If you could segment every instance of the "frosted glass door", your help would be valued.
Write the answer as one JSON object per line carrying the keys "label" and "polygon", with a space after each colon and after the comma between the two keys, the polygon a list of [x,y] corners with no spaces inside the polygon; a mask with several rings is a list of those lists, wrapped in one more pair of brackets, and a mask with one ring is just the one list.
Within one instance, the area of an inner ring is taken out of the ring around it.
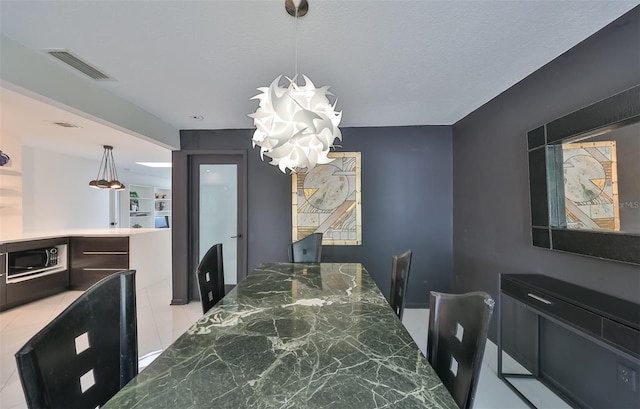
{"label": "frosted glass door", "polygon": [[239,235],[238,228],[238,166],[234,164],[199,164],[199,260],[213,244],[222,243],[225,285],[237,284],[237,248]]}

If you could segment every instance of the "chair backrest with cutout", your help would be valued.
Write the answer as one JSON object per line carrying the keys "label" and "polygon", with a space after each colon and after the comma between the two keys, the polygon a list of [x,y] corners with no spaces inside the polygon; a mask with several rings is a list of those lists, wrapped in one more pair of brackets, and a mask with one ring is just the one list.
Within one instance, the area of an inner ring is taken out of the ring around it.
{"label": "chair backrest with cutout", "polygon": [[319,263],[321,259],[322,241],[323,233],[313,233],[308,236],[300,240],[293,243],[289,246],[289,261],[295,263]]}
{"label": "chair backrest with cutout", "polygon": [[396,313],[397,316],[402,320],[406,299],[407,287],[409,276],[412,254],[411,250],[409,250],[400,255],[392,257],[392,277],[390,295],[390,304]]}
{"label": "chair backrest with cutout", "polygon": [[222,243],[217,243],[210,248],[200,262],[196,272],[197,281],[199,289],[203,313],[205,313],[209,310],[225,296],[224,271],[223,264]]}
{"label": "chair backrest with cutout", "polygon": [[135,271],[128,270],[110,275],[92,286],[25,344],[15,355],[19,374],[27,403],[30,408],[94,408],[102,405],[138,374],[138,360]]}
{"label": "chair backrest with cutout", "polygon": [[464,294],[450,294],[431,292],[427,350],[427,359],[453,397],[460,408],[472,408],[482,363],[487,334],[494,304],[494,300],[486,292],[472,292]]}

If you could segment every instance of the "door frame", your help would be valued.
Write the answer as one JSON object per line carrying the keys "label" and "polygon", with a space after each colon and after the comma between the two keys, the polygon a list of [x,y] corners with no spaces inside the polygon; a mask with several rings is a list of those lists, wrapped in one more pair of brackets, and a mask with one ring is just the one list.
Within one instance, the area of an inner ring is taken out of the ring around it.
{"label": "door frame", "polygon": [[[172,152],[173,169],[172,174],[172,218],[173,222],[172,233],[172,305],[186,304],[194,298],[192,292],[195,281],[195,271],[198,262],[193,260],[193,250],[198,248],[198,239],[199,234],[198,225],[193,223],[194,218],[193,213],[194,200],[198,200],[198,195],[194,197],[193,186],[192,164],[199,158],[207,156],[224,158],[225,156],[230,159],[234,157],[239,160],[238,173],[238,192],[240,197],[238,203],[238,218],[242,225],[240,233],[242,237],[238,240],[238,282],[246,277],[248,265],[248,177],[247,150],[183,150]],[[237,163],[234,161],[221,161],[220,164],[229,163]]]}

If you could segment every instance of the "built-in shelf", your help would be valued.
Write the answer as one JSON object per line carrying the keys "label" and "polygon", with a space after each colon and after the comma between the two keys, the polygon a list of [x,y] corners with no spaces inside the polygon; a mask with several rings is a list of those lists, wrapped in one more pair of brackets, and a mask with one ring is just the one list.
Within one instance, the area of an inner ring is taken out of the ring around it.
{"label": "built-in shelf", "polygon": [[[171,208],[171,189],[167,188],[128,184],[125,190],[121,192],[121,227],[142,228],[153,228],[159,225],[165,225],[170,226]],[[159,223],[155,220],[161,216],[163,222]]]}
{"label": "built-in shelf", "polygon": [[19,190],[10,188],[0,188],[0,196],[9,197],[20,197],[23,193]]}
{"label": "built-in shelf", "polygon": [[0,175],[15,176],[20,176],[23,174],[20,172],[15,170],[9,169],[7,169],[0,167]]}

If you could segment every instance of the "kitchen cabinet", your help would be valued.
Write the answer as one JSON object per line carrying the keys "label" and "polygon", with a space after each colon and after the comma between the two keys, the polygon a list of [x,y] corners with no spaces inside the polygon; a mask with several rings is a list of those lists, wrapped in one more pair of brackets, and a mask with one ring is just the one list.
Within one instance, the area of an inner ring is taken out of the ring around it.
{"label": "kitchen cabinet", "polygon": [[[67,290],[69,284],[68,257],[66,249],[69,239],[65,238],[20,241],[3,244],[3,254],[1,255],[2,273],[0,288],[0,311],[10,308],[62,292]],[[18,252],[50,247],[59,246],[61,250],[59,254],[60,264],[56,267],[40,273],[18,278],[7,276],[10,272],[6,270],[8,253]]]}
{"label": "kitchen cabinet", "polygon": [[71,255],[70,260],[70,281],[69,288],[72,290],[85,290],[93,284],[105,277],[118,271],[129,269],[129,237],[71,237],[70,240]]}
{"label": "kitchen cabinet", "polygon": [[0,311],[3,310],[6,304],[6,254],[0,250]]}
{"label": "kitchen cabinet", "polygon": [[26,281],[15,283],[10,283],[6,284],[6,301],[5,308],[8,308],[23,304],[66,291],[69,283],[69,273],[67,269],[63,271]]}

